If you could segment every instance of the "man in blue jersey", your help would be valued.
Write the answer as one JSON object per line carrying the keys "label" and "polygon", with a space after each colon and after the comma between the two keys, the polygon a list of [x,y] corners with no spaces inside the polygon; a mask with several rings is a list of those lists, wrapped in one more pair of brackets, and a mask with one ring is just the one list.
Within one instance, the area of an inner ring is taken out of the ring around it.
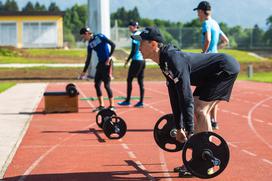
{"label": "man in blue jersey", "polygon": [[[130,59],[132,59],[131,65],[130,65],[128,73],[127,82],[127,96],[125,101],[117,103],[122,106],[128,106],[132,103],[130,103],[132,88],[132,82],[134,77],[137,77],[138,82],[140,90],[140,101],[133,106],[138,108],[143,107],[144,89],[144,85],[143,83],[144,77],[145,61],[139,49],[140,45],[140,41],[132,39],[132,45],[130,54],[125,63],[125,68],[128,63],[129,63]],[[139,27],[138,22],[133,21],[129,23],[129,29],[132,33],[132,35],[138,35],[141,33],[138,29]]]}
{"label": "man in blue jersey", "polygon": [[[80,77],[84,77],[89,66],[91,59],[93,50],[96,51],[98,58],[98,63],[96,67],[95,82],[95,87],[97,95],[99,102],[99,106],[95,109],[92,111],[99,111],[105,108],[101,89],[101,85],[102,81],[104,82],[104,86],[107,92],[110,104],[108,109],[115,110],[112,89],[111,91],[110,84],[111,79],[110,74],[110,70],[112,62],[111,57],[113,53],[115,48],[115,44],[104,35],[102,34],[93,34],[90,30],[89,28],[82,28],[80,31],[80,35],[81,35],[84,41],[88,41],[87,54],[87,56],[85,64],[83,71],[80,76]],[[109,50],[109,46],[110,44],[111,50]]]}
{"label": "man in blue jersey", "polygon": [[[198,15],[199,19],[202,23],[202,53],[217,53],[219,49],[223,48],[227,45],[229,41],[227,37],[220,28],[220,27],[216,21],[211,17],[211,7],[210,3],[206,1],[203,1],[198,4],[197,8],[194,9],[194,11],[197,10]],[[217,116],[217,105],[215,105],[211,112],[211,120],[212,126],[214,129],[218,129]],[[218,46],[218,44],[220,40],[220,44]]]}

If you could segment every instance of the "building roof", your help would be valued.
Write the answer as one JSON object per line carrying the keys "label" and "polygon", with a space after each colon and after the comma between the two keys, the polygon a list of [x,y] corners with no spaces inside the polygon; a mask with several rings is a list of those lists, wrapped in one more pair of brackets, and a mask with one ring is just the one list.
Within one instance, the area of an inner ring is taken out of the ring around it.
{"label": "building roof", "polygon": [[18,11],[10,12],[12,11],[9,11],[5,12],[0,12],[0,16],[64,16],[64,12],[57,12],[41,11]]}

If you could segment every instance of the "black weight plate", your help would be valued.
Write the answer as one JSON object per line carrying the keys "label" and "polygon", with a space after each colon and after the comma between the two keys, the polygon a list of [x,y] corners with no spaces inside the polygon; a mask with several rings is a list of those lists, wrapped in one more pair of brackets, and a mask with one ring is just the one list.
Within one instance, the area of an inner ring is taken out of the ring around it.
{"label": "black weight plate", "polygon": [[119,139],[123,137],[126,134],[127,128],[125,121],[121,118],[117,116],[112,116],[111,119],[106,120],[103,125],[103,130],[105,135],[110,139]]}
{"label": "black weight plate", "polygon": [[97,115],[96,116],[96,121],[97,125],[101,128],[103,127],[103,123],[106,121],[104,120],[113,116],[116,116],[116,113],[113,111],[109,109],[104,109],[100,111],[99,111]]}
{"label": "black weight plate", "polygon": [[69,87],[76,87],[75,84],[71,83],[70,83],[66,85],[66,92],[68,92]]}
{"label": "black weight plate", "polygon": [[182,150],[184,143],[181,143],[176,140],[175,135],[174,133],[176,129],[175,127],[174,118],[172,114],[168,114],[163,116],[155,123],[153,134],[156,144],[162,149],[169,152],[177,152]]}
{"label": "black weight plate", "polygon": [[66,87],[66,91],[68,95],[72,97],[77,95],[78,93],[78,92],[75,85],[71,83],[69,84],[67,84]]}
{"label": "black weight plate", "polygon": [[[217,134],[213,132],[202,132],[194,135],[186,142],[183,148],[182,158],[185,166],[193,175],[197,177],[206,179],[215,177],[222,173],[226,167],[229,161],[229,150],[228,146],[226,142],[222,137]],[[214,167],[214,164],[209,160],[203,158],[203,151],[204,151],[209,149],[215,158],[216,158],[220,160],[220,164],[218,167]],[[213,168],[214,172],[212,173],[208,173],[209,168]],[[189,149],[191,152],[191,156],[189,160],[187,152],[188,151],[189,153]],[[212,138],[211,140],[210,142],[210,137]]]}

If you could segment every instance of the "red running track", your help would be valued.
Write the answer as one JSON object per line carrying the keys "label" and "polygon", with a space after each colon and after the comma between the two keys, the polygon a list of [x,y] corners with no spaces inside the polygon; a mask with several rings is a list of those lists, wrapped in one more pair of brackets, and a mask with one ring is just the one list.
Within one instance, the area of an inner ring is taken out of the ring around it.
{"label": "red running track", "polygon": [[[145,108],[117,107],[117,114],[126,120],[128,127],[128,133],[121,140],[108,140],[95,123],[95,113],[91,113],[90,109],[96,107],[98,102],[79,101],[79,113],[59,114],[44,114],[40,113],[44,108],[43,99],[39,104],[23,140],[5,174],[4,179],[8,181],[13,180],[31,180],[35,181],[48,180],[66,180],[70,181],[81,180],[91,180],[98,181],[105,180],[126,181],[149,180],[200,180],[196,178],[178,178],[176,173],[172,172],[173,168],[182,164],[181,153],[170,153],[160,150],[153,140],[153,126],[159,117],[170,112],[169,102],[165,82],[146,82],[145,85],[147,98],[145,100]],[[266,181],[271,180],[272,174],[272,118],[271,114],[272,102],[272,84],[238,81],[235,86],[232,98],[230,103],[220,103],[218,119],[220,128],[217,132],[229,143],[231,154],[230,163],[224,172],[213,180],[236,181]],[[80,92],[80,97],[95,97],[93,83],[78,83],[77,86]],[[115,96],[125,96],[126,83],[114,82],[112,85]],[[48,90],[55,91],[62,91],[66,84],[62,83],[53,83],[48,85]],[[139,96],[138,87],[135,82],[132,95]]]}

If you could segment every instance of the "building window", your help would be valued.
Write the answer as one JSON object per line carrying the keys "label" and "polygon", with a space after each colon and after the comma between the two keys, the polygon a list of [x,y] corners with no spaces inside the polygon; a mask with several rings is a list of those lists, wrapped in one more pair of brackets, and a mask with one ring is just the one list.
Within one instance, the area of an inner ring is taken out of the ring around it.
{"label": "building window", "polygon": [[17,30],[16,26],[17,27],[16,23],[10,22],[0,22],[0,45],[9,46],[15,46],[16,48],[17,44]]}
{"label": "building window", "polygon": [[57,30],[56,23],[54,22],[24,22],[23,25],[23,47],[57,47]]}

